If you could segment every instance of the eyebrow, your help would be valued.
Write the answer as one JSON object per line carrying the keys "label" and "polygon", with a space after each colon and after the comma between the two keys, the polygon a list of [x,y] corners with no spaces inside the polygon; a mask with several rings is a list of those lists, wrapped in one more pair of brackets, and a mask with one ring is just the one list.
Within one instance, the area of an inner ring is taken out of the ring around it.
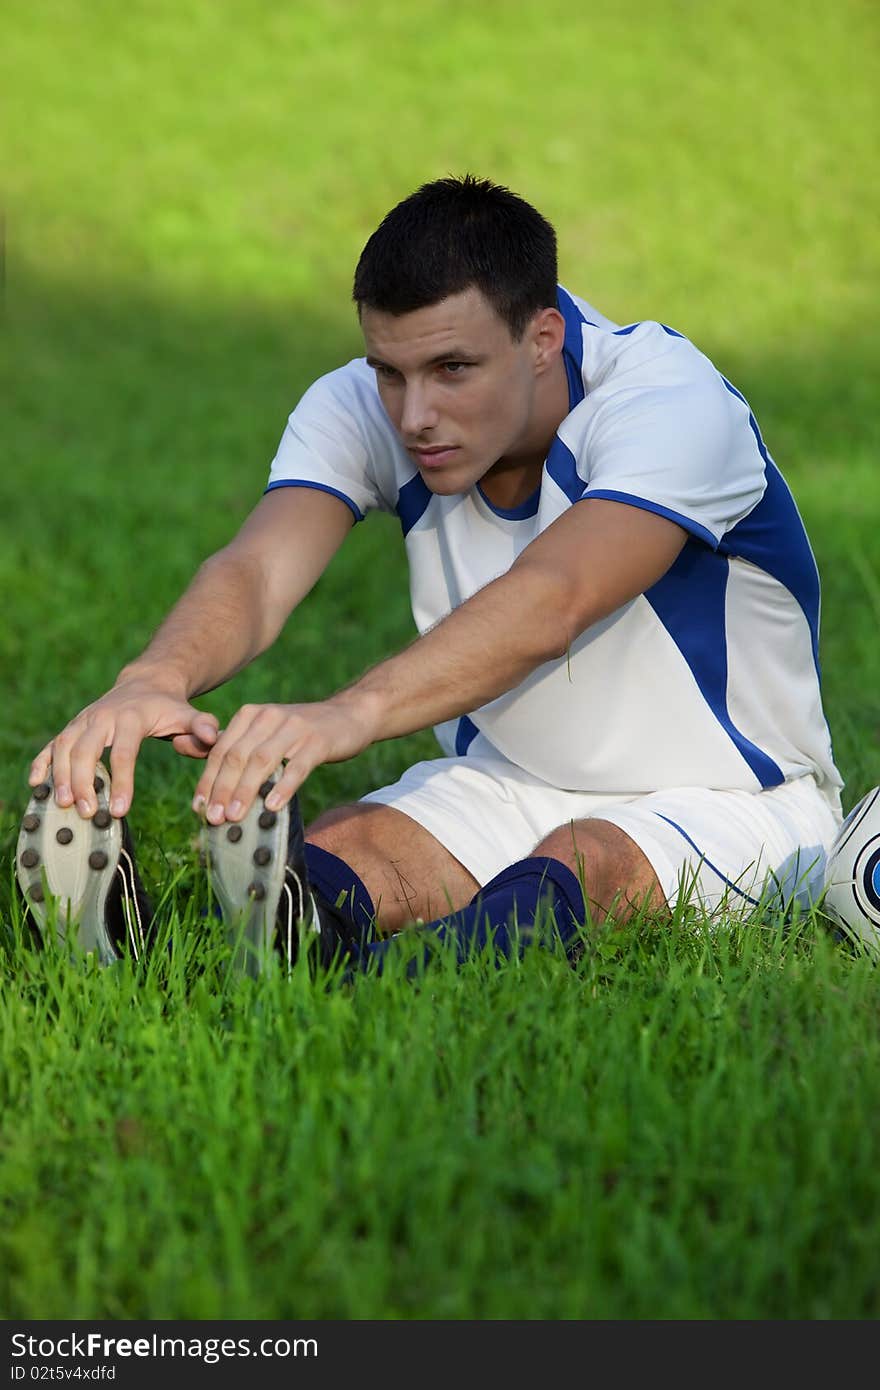
{"label": "eyebrow", "polygon": [[[429,359],[421,365],[429,367],[449,362],[460,362],[464,364],[476,365],[483,360],[482,356],[468,351],[453,348]],[[391,364],[373,355],[366,355],[367,366],[374,367],[389,367],[393,370],[399,370]]]}

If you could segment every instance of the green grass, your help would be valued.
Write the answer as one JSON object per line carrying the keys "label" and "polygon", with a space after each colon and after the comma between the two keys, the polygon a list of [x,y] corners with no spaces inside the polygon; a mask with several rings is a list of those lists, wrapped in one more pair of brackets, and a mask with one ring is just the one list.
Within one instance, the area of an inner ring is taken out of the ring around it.
{"label": "green grass", "polygon": [[[563,280],[621,322],[655,316],[693,337],[750,400],[770,448],[797,493],[823,575],[823,689],[848,805],[880,778],[880,486],[877,481],[877,17],[873,5],[633,0],[595,13],[558,2],[362,6],[349,2],[113,5],[37,0],[7,24],[1,53],[7,238],[2,439],[0,851],[0,1315],[9,1318],[874,1318],[880,1209],[877,972],[807,919],[787,934],[771,919],[712,931],[693,918],[597,934],[575,969],[548,949],[499,970],[478,959],[457,973],[441,958],[422,979],[229,979],[222,944],[199,915],[206,894],[188,805],[196,770],[161,744],[144,749],[131,822],[146,880],[158,896],[163,946],[145,966],[98,971],[22,941],[10,869],[30,756],[140,648],[204,556],[226,539],[259,496],[287,414],[310,379],[360,351],[349,281],[361,245],[387,207],[424,179],[468,169],[504,180],[538,204],[558,226]],[[227,719],[244,700],[321,697],[411,637],[402,542],[391,521],[360,525],[270,653],[201,703]],[[315,772],[302,792],[307,816],[389,780],[435,746],[426,732]]]}
{"label": "green grass", "polygon": [[457,971],[443,956],[415,983],[396,972],[343,989],[334,979],[275,971],[256,984],[229,979],[217,944],[190,949],[193,921],[174,921],[172,953],[155,954],[141,978],[127,964],[103,973],[17,947],[17,990],[2,1005],[4,1222],[0,1242],[7,1315],[88,1318],[698,1318],[877,1317],[880,1305],[872,1272],[880,1229],[875,1172],[878,1056],[876,978],[864,961],[845,959],[809,927],[789,942],[759,926],[710,936],[693,923],[657,931],[648,924],[595,938],[575,969],[551,950],[532,948],[521,963],[496,971],[485,957]]}

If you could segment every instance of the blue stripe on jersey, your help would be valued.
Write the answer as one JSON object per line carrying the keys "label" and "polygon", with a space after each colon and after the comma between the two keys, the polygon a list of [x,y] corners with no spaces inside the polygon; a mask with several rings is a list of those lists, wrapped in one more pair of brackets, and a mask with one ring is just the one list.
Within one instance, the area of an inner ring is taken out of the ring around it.
{"label": "blue stripe on jersey", "polygon": [[820,583],[814,557],[794,500],[778,469],[771,459],[766,466],[766,489],[761,500],[746,517],[727,532],[719,548],[720,552],[749,561],[773,577],[791,593],[803,611],[810,631],[813,659],[818,677],[820,670],[818,648],[819,637]]}
{"label": "blue stripe on jersey", "polygon": [[469,747],[480,731],[468,716],[462,716],[459,721],[455,739],[455,751],[458,756],[465,756]]}
{"label": "blue stripe on jersey", "polygon": [[[640,321],[613,331],[614,336],[626,336],[632,333],[640,326],[642,321]],[[668,335],[684,339],[685,335],[664,324],[660,324],[660,326]]]}
{"label": "blue stripe on jersey", "polygon": [[583,341],[582,326],[587,322],[575,303],[562,286],[557,286],[557,304],[565,322],[565,333],[563,359],[567,375],[569,395],[569,409],[573,410],[585,397],[585,390],[583,382]]}
{"label": "blue stripe on jersey", "polygon": [[655,810],[654,814],[681,834],[684,839],[701,857],[701,862],[713,871],[728,887],[754,905],[758,905],[759,900],[752,897],[741,889],[721,872],[705,855],[682,827],[670,818]]}
{"label": "blue stripe on jersey", "polygon": [[578,474],[574,455],[557,435],[552,442],[545,464],[545,470],[573,504],[582,496],[585,486],[584,480]]}
{"label": "blue stripe on jersey", "polygon": [[[820,677],[819,651],[820,581],[816,564],[807,535],[792,495],[767,449],[754,415],[745,397],[719,372],[726,389],[744,404],[749,412],[749,424],[765,465],[766,487],[761,500],[746,517],[727,532],[718,548],[722,554],[736,556],[756,565],[786,587],[803,610],[809,628],[815,669]],[[615,331],[618,336],[631,334],[640,324],[636,323]],[[683,334],[664,324],[660,324],[668,335],[683,339]],[[716,542],[707,535],[703,538],[714,547]],[[780,535],[784,536],[786,543],[780,548]],[[695,530],[692,523],[686,529]]]}
{"label": "blue stripe on jersey", "polygon": [[264,494],[277,489],[287,487],[302,487],[325,492],[337,497],[350,508],[357,522],[364,521],[364,515],[350,497],[342,492],[330,486],[309,480],[297,479],[282,479],[270,483],[264,490]]}
{"label": "blue stripe on jersey", "polygon": [[687,531],[702,540],[714,550],[718,544],[712,532],[690,518],[671,509],[647,500],[640,496],[610,489],[588,489],[580,500],[603,499],[622,502],[670,519]]}
{"label": "blue stripe on jersey", "polygon": [[399,490],[395,509],[400,519],[404,537],[420,519],[429,505],[433,495],[418,472]]}
{"label": "blue stripe on jersey", "polygon": [[669,571],[645,593],[645,597],[685,659],[704,699],[717,720],[764,788],[784,782],[784,775],[776,763],[733,725],[727,706],[727,685],[728,669],[725,621],[725,604],[729,565],[727,557],[706,548],[701,542],[689,539]]}
{"label": "blue stripe on jersey", "polygon": [[540,486],[521,504],[513,508],[502,508],[493,503],[485,493],[479,483],[476,483],[476,489],[485,505],[496,515],[506,520],[515,520],[524,519],[536,515],[539,507],[541,490]]}
{"label": "blue stripe on jersey", "polygon": [[818,647],[819,640],[820,580],[814,556],[793,496],[767,449],[754,416],[740,392],[722,376],[725,387],[749,408],[749,423],[765,465],[766,488],[761,500],[750,513],[727,532],[719,548],[722,553],[737,556],[756,565],[788,589],[803,610],[810,632],[815,671],[820,674]]}

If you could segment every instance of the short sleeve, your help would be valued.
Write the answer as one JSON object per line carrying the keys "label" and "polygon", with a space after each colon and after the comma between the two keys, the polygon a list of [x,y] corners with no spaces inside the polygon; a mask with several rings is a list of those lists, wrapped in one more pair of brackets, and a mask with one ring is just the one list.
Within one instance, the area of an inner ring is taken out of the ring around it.
{"label": "short sleeve", "polygon": [[577,470],[586,482],[581,498],[605,498],[639,506],[670,518],[715,549],[729,530],[755,507],[766,489],[765,458],[746,403],[713,370],[695,379],[616,392],[597,406],[580,446]]}
{"label": "short sleeve", "polygon": [[387,495],[391,479],[383,480],[394,445],[391,428],[382,411],[370,369],[357,360],[322,377],[308,389],[290,415],[270,470],[267,491],[286,486],[306,486],[328,491],[347,503],[358,521],[370,510],[393,510],[394,498]]}

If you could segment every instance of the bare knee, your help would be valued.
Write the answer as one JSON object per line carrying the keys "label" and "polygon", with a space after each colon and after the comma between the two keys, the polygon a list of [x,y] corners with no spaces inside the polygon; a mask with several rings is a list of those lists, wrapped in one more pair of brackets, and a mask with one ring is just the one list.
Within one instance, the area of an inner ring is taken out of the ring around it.
{"label": "bare knee", "polygon": [[618,922],[628,921],[637,910],[662,910],[667,904],[655,872],[643,851],[625,832],[611,822],[591,818],[570,822],[556,829],[536,847],[534,854],[555,858],[567,865],[578,877],[591,911],[601,918],[611,916]]}
{"label": "bare knee", "polygon": [[477,880],[425,829],[399,810],[376,803],[357,803],[324,811],[306,830],[306,840],[342,859],[358,875],[372,899],[381,928],[392,932],[416,920],[429,920],[465,905],[477,890]]}
{"label": "bare knee", "polygon": [[375,907],[385,917],[387,910],[387,883],[389,859],[386,827],[381,813],[386,808],[360,803],[356,803],[332,808],[322,813],[305,829],[306,842],[317,846],[335,856],[355,872],[368,891]]}

